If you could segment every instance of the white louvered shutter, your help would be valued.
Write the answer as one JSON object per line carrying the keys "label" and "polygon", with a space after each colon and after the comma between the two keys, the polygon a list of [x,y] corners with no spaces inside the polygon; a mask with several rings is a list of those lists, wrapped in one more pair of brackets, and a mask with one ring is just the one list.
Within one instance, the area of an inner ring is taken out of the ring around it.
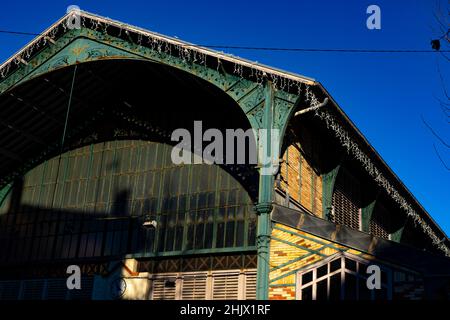
{"label": "white louvered shutter", "polygon": [[182,291],[181,299],[186,300],[204,300],[206,297],[207,273],[199,273],[195,274],[188,274],[183,276],[182,287]]}
{"label": "white louvered shutter", "polygon": [[175,299],[176,291],[176,286],[174,285],[167,285],[167,282],[174,283],[176,283],[176,277],[166,277],[162,278],[159,278],[153,279],[152,284],[152,299],[155,300],[173,300]]}
{"label": "white louvered shutter", "polygon": [[68,290],[67,287],[66,280],[68,279],[62,278],[56,278],[54,279],[48,279],[47,282],[46,297],[44,298],[51,300],[62,300],[67,299]]}
{"label": "white louvered shutter", "polygon": [[21,285],[21,281],[1,281],[0,284],[0,300],[16,300],[20,297],[19,296]]}
{"label": "white louvered shutter", "polygon": [[69,299],[74,300],[88,300],[92,299],[93,285],[93,277],[83,277],[81,280],[81,289],[79,290],[75,289],[73,290],[67,290],[69,291],[68,296]]}
{"label": "white louvered shutter", "polygon": [[44,280],[38,279],[40,280],[27,280],[23,281],[23,285],[21,299],[26,300],[39,300],[43,299],[44,284]]}
{"label": "white louvered shutter", "polygon": [[219,272],[213,273],[213,292],[212,296],[213,300],[238,300],[239,278],[239,272],[237,271],[235,272]]}
{"label": "white louvered shutter", "polygon": [[252,271],[247,271],[245,275],[245,299],[248,300],[256,300],[256,287],[257,275],[256,270]]}

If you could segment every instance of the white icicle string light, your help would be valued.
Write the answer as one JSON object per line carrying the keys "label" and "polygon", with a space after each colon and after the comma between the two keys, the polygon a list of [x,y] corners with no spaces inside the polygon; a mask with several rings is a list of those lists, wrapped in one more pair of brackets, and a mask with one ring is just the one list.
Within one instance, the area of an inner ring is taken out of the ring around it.
{"label": "white icicle string light", "polygon": [[303,85],[299,82],[296,82],[297,89],[297,93],[300,98],[302,91],[301,86]]}
{"label": "white icicle string light", "polygon": [[264,80],[264,72],[260,70],[256,70],[256,82],[259,86],[263,86]]}
{"label": "white icicle string light", "polygon": [[[387,193],[407,214],[413,221],[417,227],[417,223],[421,228],[431,239],[434,245],[436,246],[444,252],[446,256],[450,256],[450,250],[439,238],[432,229],[412,207],[404,197],[399,194],[399,193],[384,176],[380,171],[373,163],[371,159],[361,150],[356,142],[350,137],[348,133],[329,112],[317,109],[314,114],[323,121],[325,122],[327,128],[332,130],[342,146],[344,146],[347,152],[355,157],[363,166],[366,171],[372,176],[379,186],[383,188]],[[310,103],[311,106],[317,106],[319,103],[314,93],[306,85],[306,98]]]}
{"label": "white icicle string light", "polygon": [[276,75],[272,74],[268,75],[270,76],[271,80],[272,83],[274,88],[277,88],[278,87],[279,77]]}
{"label": "white icicle string light", "polygon": [[234,62],[234,67],[233,74],[237,75],[238,76],[242,79],[243,79],[243,66],[241,64],[235,63]]}

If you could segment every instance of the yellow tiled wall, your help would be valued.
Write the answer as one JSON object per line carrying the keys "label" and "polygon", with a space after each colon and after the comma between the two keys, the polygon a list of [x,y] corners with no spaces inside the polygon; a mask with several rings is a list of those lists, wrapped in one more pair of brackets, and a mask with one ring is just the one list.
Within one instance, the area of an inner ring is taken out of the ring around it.
{"label": "yellow tiled wall", "polygon": [[336,253],[340,251],[346,251],[353,254],[360,255],[360,252],[332,242],[298,230],[278,223],[274,225],[270,246],[270,260],[269,289],[269,299],[278,300],[295,300],[295,290],[296,274],[298,270],[305,268],[312,264]]}

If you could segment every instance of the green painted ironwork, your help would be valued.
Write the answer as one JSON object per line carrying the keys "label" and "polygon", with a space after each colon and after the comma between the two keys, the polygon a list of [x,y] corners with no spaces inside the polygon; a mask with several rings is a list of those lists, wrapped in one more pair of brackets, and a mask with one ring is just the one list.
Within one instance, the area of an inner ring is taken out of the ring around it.
{"label": "green painted ironwork", "polygon": [[270,287],[291,287],[297,285],[294,283],[286,283],[282,284],[271,284]]}
{"label": "green painted ironwork", "polygon": [[[60,37],[56,43],[44,49],[31,59],[28,64],[24,65],[0,82],[0,94],[21,83],[49,72],[65,67],[81,63],[109,59],[133,59],[165,64],[199,77],[215,85],[235,100],[247,116],[253,128],[263,128],[263,119],[264,89],[262,85],[246,79],[224,72],[221,68],[214,69],[201,64],[201,60],[194,62],[185,60],[170,54],[156,51],[151,48],[143,46],[97,31],[85,28],[77,30],[70,30]],[[274,105],[273,127],[280,129],[283,135],[289,117],[292,113],[298,97],[279,89],[275,94]]]}
{"label": "green painted ironwork", "polygon": [[400,243],[400,242],[402,238],[403,232],[405,228],[405,226],[402,226],[396,231],[390,234],[390,240],[396,242]]}
{"label": "green painted ironwork", "polygon": [[[257,282],[257,300],[268,300],[269,266],[270,253],[269,250],[271,230],[270,213],[272,209],[272,205],[274,184],[274,178],[273,174],[262,174],[262,169],[266,169],[271,170],[272,163],[266,163],[260,168],[259,191],[258,203],[256,209],[258,213],[257,234],[257,244],[258,252],[257,271],[258,275]],[[274,89],[271,82],[267,81],[265,85],[264,118],[264,127],[267,135],[266,140],[268,143],[258,146],[264,155],[272,155],[271,147],[273,122],[274,106]]]}
{"label": "green painted ironwork", "polygon": [[[176,166],[164,160],[164,156],[170,157],[170,146],[159,143],[131,140],[120,140],[90,145],[64,153],[61,157],[54,157],[27,173],[24,181],[23,196],[27,204],[17,211],[18,223],[8,220],[9,226],[28,231],[16,235],[16,241],[8,241],[8,249],[0,251],[0,260],[6,260],[6,253],[14,251],[17,258],[27,262],[71,259],[116,257],[131,253],[137,257],[150,257],[245,251],[255,251],[256,216],[250,196],[238,181],[221,167],[203,164]],[[167,232],[157,236],[154,229],[149,230],[142,227],[146,215],[151,215],[151,219],[159,219],[159,226]],[[223,223],[223,228],[216,230],[216,237],[212,237],[210,220],[204,218],[206,213],[214,215],[213,220],[215,224]],[[162,217],[177,218],[193,214],[195,219],[189,222],[184,219],[176,220],[173,226],[169,220],[161,221]],[[48,248],[29,255],[24,246]],[[184,199],[191,199],[193,206],[186,207]],[[8,214],[8,208],[0,207],[0,214]],[[195,178],[186,183],[187,174]],[[2,197],[6,196],[8,190],[2,189]],[[226,219],[218,219],[219,211]],[[61,174],[56,178],[58,166]],[[223,240],[220,244],[215,238]]]}
{"label": "green painted ironwork", "polygon": [[125,258],[131,258],[138,259],[145,258],[168,257],[176,257],[190,255],[215,254],[222,254],[255,252],[257,250],[256,246],[249,246],[245,247],[224,248],[206,249],[186,250],[182,250],[167,252],[148,253],[144,254],[140,253],[133,254],[129,254],[125,255]]}
{"label": "green painted ironwork", "polygon": [[323,218],[330,219],[331,214],[332,202],[332,197],[334,186],[340,167],[340,165],[338,165],[328,172],[322,175],[322,204]]}
{"label": "green painted ironwork", "polygon": [[[299,237],[307,240],[315,242],[323,246],[319,248],[313,250],[292,242],[274,237],[272,239],[286,244],[297,248],[301,250],[308,251],[305,255],[296,258],[272,269],[272,270],[276,270],[280,268],[284,267],[290,264],[307,258],[314,255],[319,255],[323,258],[328,257],[328,256],[320,252],[326,248],[331,248],[339,252],[344,252],[349,250],[349,248],[343,247],[339,247],[333,242],[328,243],[305,235],[296,233],[279,226],[276,226],[273,228]],[[309,268],[310,264],[309,264],[298,269],[292,270],[277,277],[270,279],[269,287],[279,286],[272,283],[281,279],[305,269]]]}
{"label": "green painted ironwork", "polygon": [[12,188],[12,183],[7,185],[0,190],[0,207],[2,206],[7,197],[9,193]]}
{"label": "green painted ironwork", "polygon": [[[288,120],[292,114],[299,97],[284,90],[275,90],[273,84],[268,81],[264,84],[258,83],[226,72],[220,65],[220,60],[217,61],[218,68],[212,68],[200,59],[198,61],[186,59],[112,36],[106,33],[83,27],[80,29],[68,30],[54,43],[42,50],[29,60],[27,64],[22,65],[15,71],[0,82],[0,94],[41,75],[66,67],[88,62],[109,59],[126,59],[139,60],[166,65],[191,74],[211,83],[233,98],[245,114],[253,129],[279,129],[281,139],[286,129]],[[257,240],[258,256],[258,274],[257,295],[258,299],[268,299],[268,288],[270,225],[270,216],[273,188],[273,175],[260,175],[259,198],[256,208],[258,212]],[[277,149],[277,155],[282,151]]]}
{"label": "green painted ironwork", "polygon": [[340,250],[340,248],[332,243],[331,244],[321,240],[308,236],[304,234],[299,235],[299,234],[286,229],[279,226],[274,226],[274,229],[282,231],[290,234],[294,236],[299,236],[307,240],[315,242],[324,246],[330,246],[334,249],[336,250]]}
{"label": "green painted ironwork", "polygon": [[369,233],[370,231],[370,223],[372,216],[377,200],[375,199],[366,206],[362,208],[361,209],[361,223],[362,231]]}
{"label": "green painted ironwork", "polygon": [[317,250],[313,250],[301,245],[284,240],[276,237],[272,237],[272,239],[289,245],[305,251],[306,251],[322,256],[326,256],[319,251],[325,247],[321,247],[321,248]]}

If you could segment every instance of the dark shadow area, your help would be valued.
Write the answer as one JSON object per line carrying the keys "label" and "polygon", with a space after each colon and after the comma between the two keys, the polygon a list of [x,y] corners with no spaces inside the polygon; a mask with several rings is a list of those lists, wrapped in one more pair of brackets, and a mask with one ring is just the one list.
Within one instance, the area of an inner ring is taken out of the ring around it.
{"label": "dark shadow area", "polygon": [[[246,116],[234,100],[217,87],[206,81],[185,72],[164,65],[141,61],[125,60],[80,63],[77,68],[65,140],[64,151],[99,142],[124,139],[139,139],[175,145],[179,142],[171,141],[171,134],[175,129],[184,128],[188,130],[194,140],[194,121],[202,121],[202,131],[212,128],[217,129],[225,135],[225,129],[250,129],[250,124]],[[66,67],[26,82],[1,95],[0,100],[0,117],[7,126],[0,125],[0,133],[4,142],[0,151],[0,186],[9,182],[12,177],[22,175],[38,164],[61,153],[60,143],[64,128],[74,67]],[[254,164],[222,166],[227,170],[234,173],[253,196],[257,197],[257,171]],[[210,142],[202,142],[203,149]],[[193,150],[198,155],[202,150]]]}
{"label": "dark shadow area", "polygon": [[[132,185],[127,189],[120,189],[110,197],[109,210],[99,201],[105,197],[109,197],[108,192],[96,193],[99,198],[94,201],[94,208],[82,204],[80,208],[50,208],[39,204],[31,205],[20,201],[23,197],[30,198],[29,186],[24,187],[24,179],[17,179],[4,203],[4,207],[9,207],[0,216],[0,259],[2,267],[10,265],[50,262],[101,259],[120,259],[129,254],[145,257],[158,256],[162,253],[187,254],[195,254],[195,250],[221,249],[250,247],[255,246],[256,220],[250,199],[242,188],[225,186],[222,192],[219,185],[215,192],[206,191],[212,183],[207,179],[202,179],[200,174],[198,181],[192,184],[193,192],[185,193],[177,187],[184,183],[182,172],[171,171],[163,181],[161,187],[156,187],[154,191],[161,193],[161,197],[135,198],[131,190]],[[40,189],[42,198],[56,199],[62,197],[67,207],[74,195],[69,192],[58,193],[57,188]],[[146,220],[156,220],[158,224],[156,228],[147,228],[142,225]],[[199,173],[212,171],[207,164],[196,169]],[[216,171],[223,176],[228,175],[216,166]],[[1,274],[7,278],[11,275]],[[213,229],[216,235],[213,239]]]}
{"label": "dark shadow area", "polygon": [[[0,207],[0,266],[2,279],[21,279],[59,275],[65,277],[57,267],[71,264],[88,265],[95,275],[105,272],[105,264],[132,255],[139,258],[156,259],[168,254],[175,257],[204,255],[209,251],[225,255],[234,250],[255,250],[256,216],[252,204],[257,201],[258,173],[254,164],[232,165],[187,165],[175,166],[171,163],[169,149],[178,142],[170,140],[173,129],[186,128],[193,136],[193,122],[201,119],[203,132],[210,128],[217,128],[223,133],[228,129],[249,129],[250,125],[245,115],[233,99],[213,85],[192,75],[163,65],[140,61],[123,60],[119,61],[100,61],[78,65],[64,146],[60,146],[74,68],[68,67],[44,75],[20,85],[0,96],[0,117],[12,126],[0,126],[3,144],[0,154],[0,183],[2,187],[14,179],[14,184],[4,204],[7,208]],[[157,228],[147,228],[142,225],[148,220],[157,222]],[[26,178],[31,172],[34,183],[28,183]],[[70,177],[80,173],[80,178]]]}

